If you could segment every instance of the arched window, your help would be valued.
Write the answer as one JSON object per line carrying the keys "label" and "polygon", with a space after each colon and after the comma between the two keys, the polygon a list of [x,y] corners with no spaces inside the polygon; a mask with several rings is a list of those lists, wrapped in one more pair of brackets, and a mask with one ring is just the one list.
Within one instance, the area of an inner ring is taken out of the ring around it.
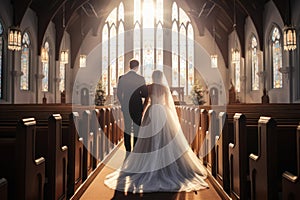
{"label": "arched window", "polygon": [[60,82],[59,83],[59,91],[62,92],[65,90],[65,64],[64,62],[60,62],[59,73]]}
{"label": "arched window", "polygon": [[134,48],[134,57],[140,61],[140,72],[145,78],[146,82],[151,82],[151,77],[153,69],[162,69],[163,63],[163,33],[162,29],[163,23],[163,0],[158,0],[155,2],[152,0],[134,0],[134,22],[133,20],[134,28],[134,40],[133,44]]}
{"label": "arched window", "polygon": [[42,74],[45,76],[42,79],[42,91],[44,92],[48,92],[49,90],[49,67],[50,63],[49,52],[49,44],[47,40],[44,44],[44,47],[43,47],[45,51],[47,56],[47,60],[46,62],[42,62]]}
{"label": "arched window", "polygon": [[[139,73],[144,76],[147,83],[151,82],[152,70],[157,69],[164,70],[164,19],[164,0],[134,0],[133,3],[133,52],[133,57],[140,61]],[[178,7],[176,3],[173,3],[172,16],[172,77],[172,86],[178,87],[180,86],[185,88],[185,95],[192,89],[189,86],[193,84],[194,80],[194,31],[190,20],[185,11]],[[124,37],[124,24],[129,22],[124,22],[124,6],[121,1],[118,8],[114,8],[109,15],[106,20],[102,30],[102,77],[103,85],[111,87],[106,87],[107,94],[111,95],[114,87],[116,87],[117,77],[124,73],[124,52],[125,48]]]}
{"label": "arched window", "polygon": [[124,6],[122,2],[118,5],[118,8],[114,8],[107,18],[104,26],[102,32],[102,83],[106,90],[106,94],[111,95],[113,94],[113,90],[117,85],[117,78],[124,73],[124,52],[125,48],[124,43],[125,38],[124,37]]}
{"label": "arched window", "polygon": [[[235,88],[237,92],[240,92],[241,86],[240,81],[241,83],[240,73],[241,75],[240,62],[240,57],[238,57],[240,56],[236,57],[236,59],[233,64],[234,64],[234,76]],[[240,55],[240,53],[241,52],[237,51],[237,54]]]}
{"label": "arched window", "polygon": [[252,36],[251,41],[251,85],[252,85],[251,89],[254,90],[259,90],[259,84],[258,67],[258,59],[257,50],[258,46],[257,40],[255,36]]}
{"label": "arched window", "polygon": [[192,86],[194,82],[194,31],[189,18],[184,10],[178,7],[174,1],[172,8],[172,86],[176,87],[181,86],[179,87],[184,87],[185,94],[189,94]]}
{"label": "arched window", "polygon": [[30,61],[31,57],[30,52],[30,38],[28,33],[26,31],[23,35],[22,40],[22,44],[21,61],[21,70],[22,74],[20,78],[20,89],[23,90],[29,90],[29,79]]}
{"label": "arched window", "polygon": [[272,61],[272,65],[273,83],[273,88],[282,88],[282,75],[279,70],[282,66],[282,53],[281,36],[280,32],[278,28],[279,27],[274,27],[271,33],[271,43]]}
{"label": "arched window", "polygon": [[0,99],[4,98],[3,97],[2,92],[3,94],[3,89],[2,91],[3,85],[2,85],[3,83],[3,79],[2,75],[3,71],[3,66],[4,50],[4,36],[3,38],[4,29],[0,20]]}

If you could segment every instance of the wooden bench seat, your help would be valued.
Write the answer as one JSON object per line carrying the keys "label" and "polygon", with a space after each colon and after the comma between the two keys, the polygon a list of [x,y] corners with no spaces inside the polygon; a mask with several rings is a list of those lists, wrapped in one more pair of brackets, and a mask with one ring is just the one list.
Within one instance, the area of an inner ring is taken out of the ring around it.
{"label": "wooden bench seat", "polygon": [[[35,129],[36,123],[34,118],[27,118],[19,121],[16,128],[12,126],[11,131],[15,130],[14,137],[10,137],[0,138],[0,152],[1,156],[0,159],[0,176],[5,178],[9,181],[8,188],[8,199],[43,199],[44,194],[45,172],[45,159],[42,157],[36,158],[35,145],[35,140],[34,140],[36,133]],[[6,130],[9,129],[7,125]]]}

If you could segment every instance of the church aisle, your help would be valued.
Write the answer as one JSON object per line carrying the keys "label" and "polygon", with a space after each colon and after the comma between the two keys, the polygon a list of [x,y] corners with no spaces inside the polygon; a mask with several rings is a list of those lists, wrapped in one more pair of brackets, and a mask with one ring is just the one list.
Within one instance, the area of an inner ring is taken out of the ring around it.
{"label": "church aisle", "polygon": [[[208,179],[206,180],[211,188],[195,192],[165,193],[167,192],[156,193],[134,194],[130,193],[126,194],[124,192],[120,192],[110,189],[104,185],[104,180],[107,174],[111,173],[115,170],[108,166],[112,166],[109,162],[101,171],[87,189],[81,197],[80,200],[149,200],[157,200],[155,199],[164,200],[217,200],[221,199],[221,198],[213,187],[210,183]],[[125,155],[124,151],[117,151],[113,156],[110,162],[117,162],[118,165],[121,165],[124,159]],[[123,143],[120,148],[125,150]]]}

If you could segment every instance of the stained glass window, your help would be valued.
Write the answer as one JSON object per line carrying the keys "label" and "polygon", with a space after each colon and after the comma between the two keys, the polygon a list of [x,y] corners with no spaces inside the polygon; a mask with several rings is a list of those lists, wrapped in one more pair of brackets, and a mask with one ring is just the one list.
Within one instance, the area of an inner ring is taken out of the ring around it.
{"label": "stained glass window", "polygon": [[234,72],[235,78],[235,88],[237,92],[240,92],[241,85],[240,84],[241,81],[240,78],[241,71],[240,66],[240,57],[238,57],[236,61],[232,64],[234,64],[234,68],[235,72],[234,70],[235,74]]}
{"label": "stained glass window", "polygon": [[[179,84],[179,78],[178,80],[179,72],[178,74],[179,70],[178,55],[179,55],[178,48],[179,43],[178,40],[178,26],[176,21],[174,21],[172,27],[172,85],[174,86],[178,86]],[[173,8],[175,4],[176,3],[174,3]]]}
{"label": "stained glass window", "polygon": [[142,75],[144,76],[147,83],[151,82],[152,78],[152,73],[154,69],[154,13],[154,7],[153,0],[144,0],[143,3],[143,28],[142,33],[143,31],[142,40],[143,54],[142,66],[141,64]]}
{"label": "stained glass window", "polygon": [[121,2],[118,7],[113,9],[107,18],[104,26],[102,32],[102,83],[106,90],[106,94],[111,95],[113,94],[113,90],[117,85],[117,78],[124,73],[124,48],[125,50],[124,43],[124,6],[122,2]]}
{"label": "stained glass window", "polygon": [[26,31],[23,35],[22,40],[22,44],[21,61],[21,70],[22,74],[20,78],[20,89],[23,90],[29,90],[29,77],[30,59],[30,40],[29,36],[27,32]]}
{"label": "stained glass window", "polygon": [[190,94],[192,87],[192,86],[194,83],[194,39],[194,35],[193,28],[191,24],[188,24],[188,39],[187,43],[188,47],[188,89],[188,94]]}
{"label": "stained glass window", "polygon": [[187,46],[186,39],[186,28],[182,25],[180,28],[180,35],[179,40],[180,46],[179,44],[180,50],[179,48],[180,56],[180,68],[179,66],[180,74],[179,72],[180,76],[179,80],[180,84],[180,87],[184,87],[185,89],[186,83],[186,67],[187,59],[186,44]]}
{"label": "stained glass window", "polygon": [[194,82],[194,31],[189,18],[185,11],[181,8],[178,8],[177,4],[174,1],[172,8],[172,50],[172,86],[176,87],[181,86],[179,87],[184,87],[185,94],[189,94],[192,86]]}
{"label": "stained glass window", "polygon": [[278,28],[276,27],[274,27],[272,33],[272,66],[273,66],[272,70],[273,74],[273,88],[282,88],[282,72],[281,74],[279,70],[282,66],[282,56],[281,39],[281,35]]}
{"label": "stained glass window", "polygon": [[106,94],[108,94],[108,63],[108,58],[109,52],[108,54],[109,47],[108,49],[109,41],[109,36],[108,29],[108,25],[106,24],[103,29],[102,34],[102,81],[104,88],[105,86]]}
{"label": "stained glass window", "polygon": [[[139,73],[145,77],[147,83],[150,83],[153,70],[156,69],[164,70],[164,30],[164,0],[134,0],[133,3],[133,41],[133,57],[140,61]],[[177,6],[175,1],[172,6],[172,26],[172,79],[172,86],[178,87],[180,86],[185,88],[185,94],[188,94],[194,81],[194,31],[190,19],[185,11]],[[124,63],[125,41],[123,33],[126,31],[124,26],[125,24],[124,18],[125,14],[123,3],[120,3],[118,8],[114,8],[108,16],[102,30],[102,81],[108,86],[107,93],[111,95],[113,89],[116,85],[118,76],[124,73]],[[116,40],[112,37],[116,36]]]}
{"label": "stained glass window", "polygon": [[65,63],[61,62],[60,61],[59,76],[60,80],[59,85],[59,91],[62,92],[65,90]]}
{"label": "stained glass window", "polygon": [[124,64],[125,66],[124,59],[124,50],[125,46],[123,45],[125,45],[124,32],[124,26],[123,22],[124,21],[120,22],[119,28],[118,41],[118,75],[120,75],[124,74]]}
{"label": "stained glass window", "polygon": [[3,59],[4,55],[3,57],[4,52],[3,49],[4,45],[3,32],[4,32],[3,27],[1,21],[0,22],[0,99],[2,99],[2,92],[3,94],[2,87],[3,89],[2,84],[2,75],[3,63]]}
{"label": "stained glass window", "polygon": [[161,23],[159,23],[157,28],[156,39],[156,69],[158,69],[162,71],[163,71],[163,31]]}
{"label": "stained glass window", "polygon": [[252,36],[251,43],[251,71],[252,83],[251,81],[252,86],[252,90],[259,90],[259,84],[258,67],[258,59],[257,50],[258,46],[256,37],[254,36]]}
{"label": "stained glass window", "polygon": [[[44,76],[42,79],[42,91],[44,92],[48,92],[49,90],[49,64],[50,60],[49,57],[47,62],[43,62],[42,65],[42,72]],[[49,43],[46,41],[44,44],[44,48],[48,54],[49,56]]]}

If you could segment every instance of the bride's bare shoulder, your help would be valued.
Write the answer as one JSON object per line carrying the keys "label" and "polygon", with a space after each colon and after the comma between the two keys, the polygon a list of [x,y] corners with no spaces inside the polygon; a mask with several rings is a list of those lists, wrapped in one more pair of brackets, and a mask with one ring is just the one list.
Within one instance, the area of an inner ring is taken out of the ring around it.
{"label": "bride's bare shoulder", "polygon": [[164,92],[168,92],[168,87],[165,86],[160,84],[153,83],[148,85],[148,89],[149,93],[152,93],[155,89],[155,91],[160,93]]}

